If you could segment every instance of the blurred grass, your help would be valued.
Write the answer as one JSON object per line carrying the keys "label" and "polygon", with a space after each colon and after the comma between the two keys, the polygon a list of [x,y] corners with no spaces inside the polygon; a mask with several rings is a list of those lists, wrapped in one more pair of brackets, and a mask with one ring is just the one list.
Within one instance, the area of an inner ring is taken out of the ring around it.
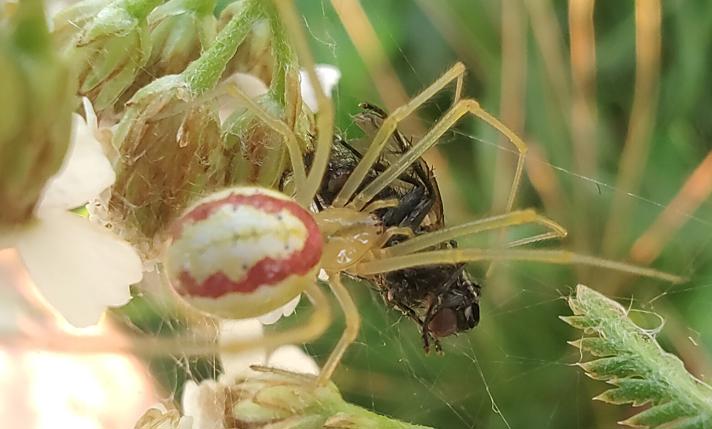
{"label": "blurred grass", "polygon": [[[502,12],[500,2],[456,0],[446,2],[362,0],[361,4],[381,46],[359,46],[362,51],[381,49],[405,92],[412,96],[460,59],[468,66],[464,95],[478,99],[484,107],[518,130],[537,151],[530,156],[528,171],[540,180],[552,178],[556,190],[547,194],[527,180],[514,206],[535,208],[567,226],[571,235],[560,246],[615,259],[629,260],[631,246],[653,223],[712,148],[712,86],[708,82],[712,69],[712,2],[668,0],[662,3],[660,74],[658,102],[652,101],[648,157],[637,159],[642,171],[638,188],[622,189],[617,183],[621,156],[628,132],[636,78],[635,2],[596,2],[594,11],[595,57],[593,78],[571,70],[568,3],[543,0],[515,0]],[[626,409],[606,406],[590,400],[603,389],[569,364],[579,361],[578,353],[565,343],[579,335],[556,318],[567,311],[563,298],[579,281],[615,298],[634,297],[638,306],[655,310],[669,320],[662,339],[702,380],[712,369],[712,267],[712,203],[706,198],[694,212],[673,213],[684,225],[673,234],[652,266],[691,277],[687,284],[675,287],[655,281],[593,270],[525,264],[502,264],[485,283],[481,325],[470,333],[445,341],[445,356],[424,356],[416,328],[393,311],[385,310],[379,296],[360,284],[352,287],[365,321],[359,341],[350,349],[335,378],[348,399],[392,416],[442,428],[469,427],[573,427],[586,428],[611,427],[626,417]],[[490,214],[503,185],[497,182],[516,159],[500,136],[477,120],[466,119],[437,148],[446,162],[434,159],[444,196],[449,225]],[[314,39],[313,47],[319,61],[338,65],[344,75],[335,97],[340,131],[347,136],[357,136],[349,118],[363,100],[393,108],[400,100],[382,99],[372,78],[381,79],[385,64],[364,62],[330,1],[299,1],[299,5]],[[612,251],[604,255],[602,245],[615,195],[631,206]],[[593,137],[581,137],[581,122],[574,117],[577,81],[587,83],[588,106],[593,108]],[[407,129],[417,136],[447,108],[451,92],[428,103]],[[328,335],[308,347],[311,353],[324,360],[342,330],[337,322]],[[502,99],[514,85],[522,85],[521,100]],[[483,280],[483,267],[473,266],[472,273]],[[503,33],[520,40],[504,44]],[[508,113],[516,123],[519,108],[521,124],[508,122]],[[344,0],[333,0],[338,8],[349,4]],[[581,157],[581,150],[592,150],[593,156]]]}

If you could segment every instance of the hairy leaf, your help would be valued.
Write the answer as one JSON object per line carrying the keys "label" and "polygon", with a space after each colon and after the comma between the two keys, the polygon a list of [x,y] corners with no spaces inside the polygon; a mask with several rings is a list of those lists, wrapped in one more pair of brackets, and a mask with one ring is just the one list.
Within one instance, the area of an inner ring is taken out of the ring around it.
{"label": "hairy leaf", "polygon": [[632,427],[668,429],[691,429],[712,428],[712,388],[689,374],[680,359],[662,349],[656,340],[653,332],[640,327],[630,320],[627,310],[616,302],[585,286],[578,285],[575,296],[569,297],[569,305],[575,315],[561,317],[565,322],[584,332],[584,337],[569,343],[598,359],[577,364],[592,378],[605,381],[614,387],[593,398],[613,404],[630,404],[635,407],[648,405],[647,409],[620,423]]}

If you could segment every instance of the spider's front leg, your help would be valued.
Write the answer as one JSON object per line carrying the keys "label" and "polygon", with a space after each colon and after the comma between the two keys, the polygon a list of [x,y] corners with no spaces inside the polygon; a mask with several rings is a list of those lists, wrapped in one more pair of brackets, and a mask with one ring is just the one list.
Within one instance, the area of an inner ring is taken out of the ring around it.
{"label": "spider's front leg", "polygon": [[[375,197],[378,191],[374,193],[368,198],[360,198],[349,203],[371,170],[394,133],[401,122],[450,83],[456,80],[456,90],[453,104],[458,102],[461,93],[465,68],[462,63],[456,63],[455,65],[419,94],[406,104],[393,111],[382,123],[368,149],[334,200],[333,205],[337,207],[342,207],[350,204],[354,209],[359,210]],[[414,160],[409,160],[407,167],[412,164]],[[400,175],[400,173],[395,175],[391,181]],[[379,191],[384,188],[380,187]]]}
{"label": "spider's front leg", "polygon": [[344,314],[346,326],[342,335],[323,367],[317,379],[318,385],[323,385],[328,382],[339,364],[347,348],[357,339],[360,328],[361,320],[359,311],[345,286],[343,284],[340,277],[340,273],[336,272],[328,272],[328,283],[332,291],[336,297]]}

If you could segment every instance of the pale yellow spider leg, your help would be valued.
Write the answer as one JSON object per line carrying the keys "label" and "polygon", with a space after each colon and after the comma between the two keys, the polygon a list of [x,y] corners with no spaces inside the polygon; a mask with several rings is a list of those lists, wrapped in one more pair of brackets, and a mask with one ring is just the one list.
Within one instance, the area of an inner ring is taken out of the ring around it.
{"label": "pale yellow spider leg", "polygon": [[516,148],[518,152],[518,160],[506,207],[505,212],[511,211],[522,177],[527,146],[518,136],[496,118],[481,108],[478,102],[472,99],[465,99],[460,101],[447,112],[443,116],[428,132],[425,136],[411,147],[409,151],[400,157],[359,193],[348,206],[358,210],[363,207],[383,189],[396,179],[424,154],[427,150],[434,146],[443,135],[458,121],[466,114],[469,113],[483,120],[507,137]]}
{"label": "pale yellow spider leg", "polygon": [[415,235],[414,231],[409,227],[389,227],[379,238],[379,244],[376,246],[380,247],[384,246],[392,237],[397,236],[404,236],[412,239]]}
{"label": "pale yellow spider leg", "polygon": [[346,288],[341,281],[339,272],[328,272],[329,284],[341,307],[344,313],[346,326],[342,335],[320,372],[317,383],[321,385],[326,384],[330,379],[341,360],[345,352],[348,348],[357,338],[359,332],[361,321],[360,314],[357,307]]}
{"label": "pale yellow spider leg", "polygon": [[116,353],[125,353],[150,358],[170,355],[193,356],[203,356],[214,355],[221,352],[236,353],[259,349],[272,350],[282,345],[307,343],[320,337],[331,324],[331,314],[329,301],[324,293],[315,282],[304,291],[312,303],[314,309],[309,319],[305,324],[278,333],[268,333],[263,337],[244,340],[238,340],[217,344],[214,336],[198,340],[193,336],[183,336],[164,338],[146,335],[134,336],[126,341],[117,341],[104,335],[81,335],[61,334],[46,336],[40,338],[14,333],[0,332],[0,340],[30,346],[36,349],[77,354]]}
{"label": "pale yellow spider leg", "polygon": [[375,200],[361,211],[368,213],[372,213],[378,210],[388,208],[397,207],[400,203],[399,199],[395,199],[379,200]]}
{"label": "pale yellow spider leg", "polygon": [[534,243],[548,240],[553,239],[563,238],[564,237],[557,232],[548,232],[537,235],[520,239],[505,243],[506,247],[510,248],[519,247],[530,244]]}
{"label": "pale yellow spider leg", "polygon": [[613,261],[563,250],[513,249],[448,249],[444,250],[429,251],[367,261],[361,263],[349,270],[358,275],[371,275],[409,268],[443,264],[451,264],[481,261],[524,261],[541,262],[553,264],[578,264],[598,267],[661,280],[673,283],[681,283],[687,280],[682,277],[657,270],[621,262]]}
{"label": "pale yellow spider leg", "polygon": [[398,235],[404,236],[408,237],[412,239],[415,235],[414,231],[409,227],[390,227],[385,231],[383,235],[384,239],[384,242],[386,242],[392,237]]}
{"label": "pale yellow spider leg", "polygon": [[513,211],[505,214],[480,219],[459,225],[448,227],[435,231],[426,233],[381,250],[378,256],[385,258],[410,254],[431,247],[440,243],[466,236],[503,228],[526,224],[538,224],[551,230],[550,232],[512,242],[511,247],[551,238],[562,238],[567,235],[567,231],[557,223],[545,217],[538,214],[531,209]]}
{"label": "pale yellow spider leg", "polygon": [[226,86],[226,90],[229,94],[238,98],[245,103],[245,107],[254,114],[269,127],[281,135],[287,148],[292,166],[294,176],[295,186],[298,189],[303,188],[306,181],[306,169],[303,158],[302,149],[293,130],[282,120],[272,115],[259,105],[236,85],[232,84]]}
{"label": "pale yellow spider leg", "polygon": [[432,84],[406,104],[394,110],[383,122],[373,139],[368,149],[334,200],[333,205],[337,207],[343,207],[348,203],[378,158],[400,122],[416,110],[437,93],[454,80],[457,80],[456,87],[456,100],[460,96],[465,68],[462,63],[457,63]]}
{"label": "pale yellow spider leg", "polygon": [[322,179],[327,169],[332,144],[334,115],[332,103],[325,93],[317,76],[314,60],[308,45],[300,19],[292,0],[272,0],[278,11],[285,27],[290,34],[292,43],[308,76],[310,82],[315,92],[318,109],[317,116],[317,139],[314,157],[305,186],[297,189],[296,200],[300,202],[309,202],[313,200],[321,185]]}

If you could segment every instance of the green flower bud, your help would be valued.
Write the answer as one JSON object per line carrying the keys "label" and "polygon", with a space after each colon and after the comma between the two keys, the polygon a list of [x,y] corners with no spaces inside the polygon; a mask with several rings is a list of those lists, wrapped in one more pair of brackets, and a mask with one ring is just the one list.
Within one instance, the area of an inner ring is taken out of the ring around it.
{"label": "green flower bud", "polygon": [[148,29],[151,44],[150,57],[129,89],[120,98],[118,104],[122,104],[141,88],[155,79],[166,75],[180,73],[206,49],[215,39],[217,28],[217,21],[212,12],[216,0],[172,0],[154,9],[148,18]]}
{"label": "green flower bud", "polygon": [[127,104],[127,109],[113,137],[113,143],[121,156],[115,168],[117,177],[109,203],[109,219],[116,231],[139,248],[146,258],[156,257],[165,238],[166,229],[187,205],[189,201],[214,188],[212,178],[220,166],[219,160],[221,155],[219,121],[216,109],[212,103],[199,100],[182,75],[169,75],[154,81],[137,92]]}
{"label": "green flower bud", "polygon": [[[252,75],[269,85],[272,78],[274,67],[274,59],[272,55],[272,35],[269,24],[268,19],[261,19],[254,23],[250,31],[232,59],[228,64],[226,70],[226,77],[237,73],[243,73]],[[219,24],[220,28],[227,24],[233,16],[237,15],[244,7],[244,1],[236,1],[227,6],[221,14]]]}
{"label": "green flower bud", "polygon": [[215,6],[215,0],[171,0],[155,9],[148,18],[151,44],[151,56],[147,66],[147,72],[153,77],[182,72],[190,62],[198,58],[202,51],[214,41],[217,30],[217,21],[212,13]]}
{"label": "green flower bud", "polygon": [[[286,165],[287,157],[283,136],[278,133],[267,125],[250,110],[239,110],[231,115],[224,123],[222,139],[225,150],[226,165],[225,170],[225,186],[247,183],[271,188],[276,186],[281,178]],[[268,93],[257,98],[255,102],[274,117],[284,117],[283,110],[280,106]]]}
{"label": "green flower bud", "polygon": [[57,12],[52,19],[53,27],[52,36],[56,45],[63,50],[72,46],[74,40],[77,36],[91,21],[95,19],[99,12],[110,4],[113,0],[81,0]]}
{"label": "green flower bud", "polygon": [[171,409],[164,411],[155,408],[151,408],[138,420],[133,429],[191,429],[192,426],[189,418],[182,418],[177,410]]}
{"label": "green flower bud", "polygon": [[0,92],[3,98],[3,110],[0,116],[0,208],[0,225],[23,223],[32,216],[34,208],[47,180],[56,173],[61,166],[69,143],[71,127],[74,96],[68,70],[53,50],[40,0],[21,1],[7,26],[0,28]]}
{"label": "green flower bud", "polygon": [[117,0],[100,10],[92,19],[88,21],[74,40],[70,53],[73,62],[79,64],[79,93],[90,98],[98,113],[112,106],[126,89],[130,87],[150,57],[151,47],[147,26],[147,15],[160,0]]}
{"label": "green flower bud", "polygon": [[108,206],[108,221],[127,240],[133,243],[149,260],[159,256],[162,244],[167,237],[167,228],[190,201],[224,183],[223,149],[221,144],[219,119],[215,100],[206,95],[215,87],[227,64],[252,24],[260,15],[258,0],[251,0],[241,15],[236,17],[218,35],[214,44],[180,74],[165,76],[140,89],[129,101],[113,140],[114,145],[120,153],[120,159],[115,169],[117,177]]}
{"label": "green flower bud", "polygon": [[281,370],[256,367],[261,373],[257,376],[241,380],[229,387],[225,410],[233,414],[225,416],[226,427],[275,428],[324,429],[371,429],[427,429],[427,428],[398,421],[379,415],[344,401],[335,385],[331,382],[325,386],[317,386],[314,376],[293,373]]}

